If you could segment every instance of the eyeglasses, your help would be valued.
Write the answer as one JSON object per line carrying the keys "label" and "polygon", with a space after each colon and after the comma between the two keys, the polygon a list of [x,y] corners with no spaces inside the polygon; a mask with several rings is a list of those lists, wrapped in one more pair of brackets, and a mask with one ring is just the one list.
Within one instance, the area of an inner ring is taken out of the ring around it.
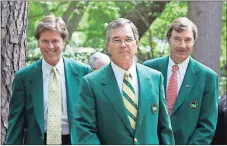
{"label": "eyeglasses", "polygon": [[117,45],[121,45],[123,42],[127,45],[129,45],[134,41],[136,40],[129,38],[125,40],[116,39],[112,40],[109,41]]}

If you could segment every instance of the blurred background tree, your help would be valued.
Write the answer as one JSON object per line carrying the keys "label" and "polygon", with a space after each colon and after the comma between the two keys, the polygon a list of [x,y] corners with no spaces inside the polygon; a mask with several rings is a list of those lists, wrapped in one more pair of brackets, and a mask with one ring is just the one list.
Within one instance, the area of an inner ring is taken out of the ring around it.
{"label": "blurred background tree", "polygon": [[[7,36],[0,41],[2,44],[7,44],[5,42],[10,42],[8,44],[14,44],[10,48],[7,46],[8,54],[11,54],[7,56],[4,49],[1,49],[1,66],[2,66],[1,77],[5,80],[0,79],[2,84],[3,81],[8,81],[1,86],[1,90],[3,91],[7,85],[7,91],[4,93],[4,106],[2,106],[2,111],[5,110],[7,114],[7,109],[6,107],[8,105],[11,89],[9,88],[12,82],[13,78],[12,76],[16,70],[24,66],[24,62],[26,62],[25,66],[41,58],[41,54],[37,47],[37,41],[34,39],[34,31],[37,24],[44,15],[52,14],[62,17],[68,26],[69,38],[67,42],[63,54],[64,56],[74,58],[76,60],[81,62],[87,63],[92,53],[99,51],[106,53],[106,49],[105,49],[105,29],[108,23],[114,19],[119,17],[129,18],[138,28],[140,37],[140,42],[136,57],[137,56],[137,62],[142,63],[145,60],[161,57],[169,53],[169,47],[165,37],[168,26],[177,17],[187,16],[197,24],[199,29],[199,37],[192,55],[196,59],[199,60],[213,69],[220,75],[220,95],[226,94],[226,77],[227,63],[226,63],[226,2],[187,2],[187,1],[120,1],[97,2],[97,1],[55,1],[55,2],[42,0],[42,1],[29,1],[27,7],[27,1],[25,6],[25,3],[15,1],[4,1],[1,4],[2,15],[1,15],[2,30],[5,29],[6,35],[1,36]],[[20,35],[26,33],[27,35],[23,35],[15,45],[15,42],[10,40],[10,32],[21,32]],[[12,29],[12,23],[15,23],[17,19],[25,23],[18,23],[23,25]],[[12,72],[6,76],[6,70],[2,69],[11,66],[17,66],[11,69]],[[4,144],[5,133],[2,132],[2,144]],[[1,125],[7,127],[7,123],[4,120]],[[11,56],[11,59],[10,63],[13,65],[10,66],[7,58]],[[22,57],[15,50],[20,50]],[[22,12],[24,17],[19,17]],[[26,60],[24,60],[23,54],[25,54]],[[17,54],[12,56],[12,54]],[[7,116],[4,118],[7,119]]]}
{"label": "blurred background tree", "polygon": [[140,44],[137,53],[138,62],[141,63],[146,60],[163,56],[169,54],[169,47],[165,37],[168,26],[174,19],[178,17],[187,16],[198,25],[199,33],[199,38],[195,45],[195,50],[192,55],[196,59],[210,67],[219,74],[221,81],[221,96],[226,92],[226,41],[226,2],[199,2],[173,1],[169,2],[165,1],[154,1],[150,2],[138,1],[120,1],[103,2],[89,1],[83,2],[79,1],[67,2],[66,1],[58,2],[35,1],[29,3],[28,12],[27,63],[30,63],[40,58],[41,54],[37,46],[37,42],[34,38],[34,31],[38,22],[44,15],[51,14],[62,17],[67,24],[69,32],[69,39],[64,51],[64,56],[71,57],[82,62],[87,63],[91,54],[97,51],[100,51],[106,53],[105,44],[105,29],[108,23],[114,19],[120,17],[128,18],[138,27],[140,38]]}

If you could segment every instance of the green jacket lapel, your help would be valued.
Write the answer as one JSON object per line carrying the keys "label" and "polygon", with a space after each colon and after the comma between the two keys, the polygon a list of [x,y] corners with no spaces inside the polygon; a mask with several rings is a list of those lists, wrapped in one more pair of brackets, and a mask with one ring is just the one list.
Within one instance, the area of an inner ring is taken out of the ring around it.
{"label": "green jacket lapel", "polygon": [[194,86],[196,82],[197,81],[199,80],[197,76],[196,75],[197,70],[198,70],[195,64],[194,63],[194,59],[190,58],[190,59],[187,70],[186,71],[182,84],[180,89],[175,103],[172,111],[172,114],[174,114],[174,112],[178,109],[185,99],[186,98],[187,98],[190,92]]}
{"label": "green jacket lapel", "polygon": [[133,132],[131,127],[130,124],[128,117],[126,113],[125,108],[121,94],[119,90],[119,88],[116,80],[115,77],[114,73],[112,69],[111,64],[108,64],[105,69],[104,71],[102,81],[101,79],[101,84],[105,85],[104,86],[103,90],[106,97],[110,103],[111,105],[115,110],[118,114],[122,121],[126,127],[130,132],[133,136]]}
{"label": "green jacket lapel", "polygon": [[[74,98],[79,96],[79,85],[80,81],[78,73],[76,69],[77,68],[73,66],[67,58],[63,58],[64,62],[65,76],[66,90],[67,106],[67,111],[69,116],[74,116],[76,105],[76,101],[75,103],[76,98]],[[76,93],[77,95],[74,94]]]}
{"label": "green jacket lapel", "polygon": [[32,100],[34,108],[36,119],[42,134],[43,137],[44,135],[44,111],[43,90],[43,86],[42,69],[42,63],[41,59],[39,60],[38,60],[34,66],[33,70],[32,71],[32,75],[31,75],[29,80],[30,84],[29,86],[31,89]]}
{"label": "green jacket lapel", "polygon": [[167,57],[164,57],[162,61],[161,61],[159,65],[158,63],[159,69],[159,70],[162,74],[164,78],[164,90],[166,94],[166,90],[167,86],[166,88],[167,82],[167,73],[169,60],[169,56],[165,56]]}
{"label": "green jacket lapel", "polygon": [[137,64],[137,75],[138,81],[139,95],[138,112],[137,118],[136,125],[135,135],[137,135],[137,132],[138,133],[143,122],[144,117],[145,113],[145,110],[146,112],[148,107],[146,107],[148,98],[147,99],[147,95],[151,95],[152,94],[148,93],[152,91],[152,83],[149,76],[146,75],[142,69],[141,69],[139,64]]}

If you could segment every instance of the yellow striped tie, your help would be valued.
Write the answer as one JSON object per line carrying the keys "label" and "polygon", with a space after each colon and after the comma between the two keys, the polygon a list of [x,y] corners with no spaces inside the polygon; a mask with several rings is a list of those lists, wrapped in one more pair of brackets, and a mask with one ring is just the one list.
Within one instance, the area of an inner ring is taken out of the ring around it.
{"label": "yellow striped tie", "polygon": [[62,100],[61,88],[60,78],[58,78],[56,69],[57,68],[53,67],[51,72],[50,83],[49,81],[48,99],[48,110],[47,129],[47,144],[60,144],[62,143],[61,138],[61,118],[62,110],[61,112],[62,107],[62,103],[61,105]]}
{"label": "yellow striped tie", "polygon": [[126,108],[127,113],[129,118],[130,123],[132,128],[135,130],[136,125],[137,111],[137,106],[138,108],[135,95],[135,91],[132,85],[132,77],[130,73],[129,72],[125,72],[124,77],[122,91],[123,89],[123,98],[124,104]]}

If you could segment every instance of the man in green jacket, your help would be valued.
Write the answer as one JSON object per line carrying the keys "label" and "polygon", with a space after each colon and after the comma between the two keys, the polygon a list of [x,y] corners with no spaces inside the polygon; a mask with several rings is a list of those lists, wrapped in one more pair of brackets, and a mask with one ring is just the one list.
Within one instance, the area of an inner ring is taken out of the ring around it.
{"label": "man in green jacket", "polygon": [[144,65],[162,72],[164,79],[164,85],[166,93],[166,97],[168,109],[174,134],[174,137],[176,144],[184,145],[188,144],[193,145],[206,145],[210,144],[212,139],[214,135],[215,130],[217,121],[218,109],[218,99],[219,93],[218,86],[219,88],[218,76],[215,72],[206,66],[193,59],[190,55],[193,49],[193,46],[198,36],[198,33],[196,25],[186,17],[180,17],[173,21],[169,28],[167,32],[167,39],[170,46],[170,55],[168,56],[155,59],[144,62]]}
{"label": "man in green jacket", "polygon": [[81,82],[80,96],[76,111],[76,126],[78,137],[78,144],[109,144],[113,145],[118,144],[174,144],[173,134],[164,97],[164,88],[162,83],[163,79],[161,73],[140,64],[135,63],[134,58],[138,45],[138,38],[139,38],[137,29],[131,21],[123,18],[119,18],[111,22],[107,27],[107,39],[106,46],[111,56],[111,63],[104,67],[84,77]]}
{"label": "man in green jacket", "polygon": [[90,67],[80,63],[76,62],[73,60],[62,57],[62,51],[64,43],[67,38],[68,34],[67,28],[64,22],[61,18],[50,15],[43,18],[38,25],[35,32],[35,36],[38,41],[38,44],[43,56],[43,58],[28,66],[16,72],[13,82],[12,89],[12,96],[10,100],[8,123],[8,128],[6,140],[6,144],[14,145],[13,144],[19,145],[23,144],[28,145],[61,144],[77,144],[77,137],[75,127],[75,117],[76,101],[79,95],[80,78],[92,71]]}

